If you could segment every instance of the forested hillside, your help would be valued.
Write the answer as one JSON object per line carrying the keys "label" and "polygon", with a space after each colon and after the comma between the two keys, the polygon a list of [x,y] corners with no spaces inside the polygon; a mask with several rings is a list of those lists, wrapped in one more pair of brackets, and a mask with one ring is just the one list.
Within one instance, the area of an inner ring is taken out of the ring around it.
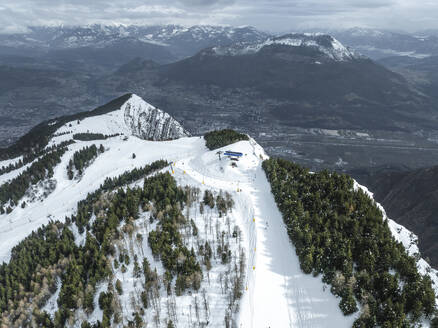
{"label": "forested hillside", "polygon": [[[72,142],[65,142],[46,150],[46,154],[34,162],[25,170],[15,178],[8,182],[0,186],[0,213],[4,213],[6,206],[6,212],[10,213],[27,191],[30,185],[35,184],[45,179],[50,178],[53,174],[53,170],[56,165],[60,163],[61,156],[67,151],[67,146]],[[25,207],[25,202],[20,205]]]}
{"label": "forested hillside", "polygon": [[366,177],[369,187],[374,193],[375,197],[385,208],[389,216],[415,233],[419,238],[419,246],[422,253],[433,267],[438,268],[438,166],[427,167],[416,170],[409,170],[389,172],[377,172]]}
{"label": "forested hillside", "polygon": [[340,297],[339,306],[345,315],[350,315],[360,310],[360,315],[353,327],[408,327],[420,323],[423,317],[432,318],[435,310],[435,296],[429,277],[420,275],[417,270],[415,258],[409,256],[401,243],[396,242],[378,207],[361,189],[355,190],[353,180],[348,176],[329,172],[311,173],[306,169],[295,164],[281,159],[271,159],[263,162],[263,167],[270,182],[275,199],[281,211],[291,240],[295,246],[302,270],[307,274],[322,275],[323,281],[331,285],[331,292]]}
{"label": "forested hillside", "polygon": [[[96,284],[110,274],[111,270],[106,257],[115,251],[111,243],[117,235],[120,222],[138,211],[138,204],[133,203],[131,190],[126,193],[121,189],[113,203],[113,211],[124,211],[124,216],[117,217],[111,216],[111,221],[107,216],[94,221],[94,225],[90,222],[93,211],[93,207],[100,198],[101,202],[106,198],[104,192],[110,187],[117,188],[135,178],[139,178],[136,171],[125,174],[116,179],[110,179],[96,192],[88,196],[86,200],[78,204],[78,214],[67,219],[65,224],[58,221],[41,228],[32,234],[13,249],[10,263],[0,266],[0,297],[1,323],[6,326],[28,326],[35,324],[47,327],[57,327],[64,326],[67,319],[73,315],[73,310],[78,308],[79,304],[83,304],[85,311],[92,311],[94,306],[93,301]],[[45,313],[40,310],[57,288],[56,283],[57,279],[61,279],[62,285],[57,302],[59,307],[53,320]],[[78,228],[84,232],[84,225],[87,225],[86,242],[81,248],[77,246],[70,224],[75,221]],[[154,163],[140,171],[144,174],[148,174],[167,165],[165,161]],[[109,327],[108,314],[104,318],[105,326]],[[106,199],[106,206],[112,204]]]}
{"label": "forested hillside", "polygon": [[[116,178],[106,180],[99,189],[78,204],[77,214],[66,219],[64,223],[52,222],[33,233],[13,249],[10,262],[0,266],[0,325],[7,327],[37,326],[44,327],[57,327],[70,326],[79,319],[82,327],[111,327],[116,326],[143,327],[147,324],[174,326],[178,320],[175,297],[184,297],[188,291],[196,295],[193,322],[207,324],[211,311],[217,316],[217,310],[211,309],[206,291],[216,271],[220,270],[222,297],[229,301],[222,315],[226,326],[231,327],[232,314],[237,308],[238,301],[242,295],[245,263],[245,256],[240,244],[240,232],[237,227],[223,226],[218,221],[212,229],[212,216],[225,217],[234,204],[230,194],[216,194],[206,190],[202,196],[199,189],[188,187],[178,187],[174,178],[168,173],[160,173],[145,179],[142,187],[121,188],[169,165],[166,161],[158,161],[139,169],[127,172]],[[201,233],[192,215],[204,221],[210,232]],[[175,309],[161,318],[162,301]],[[45,310],[49,303],[56,304],[56,311],[51,314]],[[145,256],[145,241],[154,257]],[[134,311],[128,313],[124,310],[127,305]],[[163,267],[165,271],[157,270],[158,265]],[[208,283],[201,284],[204,279],[208,279]]]}

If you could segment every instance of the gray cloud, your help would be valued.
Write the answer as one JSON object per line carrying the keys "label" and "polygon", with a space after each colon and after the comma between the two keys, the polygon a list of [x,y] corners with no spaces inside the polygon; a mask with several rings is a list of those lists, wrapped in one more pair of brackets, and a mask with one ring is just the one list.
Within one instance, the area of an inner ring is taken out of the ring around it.
{"label": "gray cloud", "polygon": [[179,0],[179,4],[180,3],[186,6],[193,7],[219,7],[228,6],[233,4],[237,1],[235,0]]}
{"label": "gray cloud", "polygon": [[338,28],[358,26],[415,30],[438,28],[438,2],[429,0],[418,1],[414,0],[164,0],[26,0],[0,1],[0,33],[7,33],[24,30],[26,26],[39,25],[80,25],[96,23],[109,24],[163,24],[170,23],[187,25],[208,24],[252,25],[262,29],[274,31],[284,31],[294,29],[319,28]]}

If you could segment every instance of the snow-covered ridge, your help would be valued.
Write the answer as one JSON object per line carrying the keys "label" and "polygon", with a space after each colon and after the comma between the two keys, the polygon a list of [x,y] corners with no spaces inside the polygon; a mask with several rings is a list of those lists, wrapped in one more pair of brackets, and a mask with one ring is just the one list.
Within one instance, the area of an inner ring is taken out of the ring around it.
{"label": "snow-covered ridge", "polygon": [[55,134],[61,134],[68,133],[63,138],[69,139],[71,133],[85,133],[89,132],[96,133],[101,133],[107,135],[121,134],[135,136],[141,139],[148,140],[159,141],[191,136],[173,117],[148,103],[138,96],[134,94],[117,110],[106,114],[86,118],[80,121],[75,121],[67,123],[58,130]]}
{"label": "snow-covered ridge", "polygon": [[180,25],[147,25],[143,26],[139,25],[109,25],[93,24],[82,26],[39,26],[29,27],[27,32],[23,34],[6,35],[1,39],[3,44],[14,47],[28,46],[64,48],[91,47],[98,48],[113,44],[118,41],[127,39],[164,46],[170,45],[176,41],[204,42],[207,40],[218,40],[228,42],[235,42],[248,36],[251,40],[256,39],[264,39],[266,34],[248,26],[237,27],[213,25],[196,25],[188,27]]}
{"label": "snow-covered ridge", "polygon": [[244,43],[236,44],[226,47],[214,47],[213,50],[216,55],[225,55],[232,56],[252,54],[257,53],[265,47],[275,45],[281,45],[293,47],[307,47],[315,49],[329,58],[336,61],[347,61],[361,57],[333,37],[332,36],[318,33],[296,33],[294,34],[288,34],[280,37],[270,38],[263,42],[246,44]]}

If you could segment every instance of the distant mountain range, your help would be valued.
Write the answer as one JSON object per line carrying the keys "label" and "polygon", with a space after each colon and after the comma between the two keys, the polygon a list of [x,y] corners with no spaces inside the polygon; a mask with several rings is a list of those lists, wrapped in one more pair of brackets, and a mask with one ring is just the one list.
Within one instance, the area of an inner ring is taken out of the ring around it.
{"label": "distant mountain range", "polygon": [[114,26],[93,25],[82,27],[30,27],[28,33],[20,34],[0,35],[0,56],[16,55],[62,62],[74,62],[80,69],[80,63],[90,63],[108,68],[114,68],[136,57],[154,60],[160,63],[175,61],[194,54],[204,48],[216,45],[223,45],[237,42],[260,41],[267,38],[267,34],[250,27],[193,26],[188,28],[176,25],[152,26]]}
{"label": "distant mountain range", "polygon": [[[250,27],[193,26],[188,28],[174,25],[158,26],[108,26],[95,25],[86,27],[34,27],[27,34],[0,35],[0,146],[10,144],[40,121],[93,108],[125,93],[135,92],[163,108],[167,109],[191,131],[201,133],[211,129],[210,122],[214,118],[214,128],[237,127],[251,134],[258,133],[259,142],[272,154],[293,158],[315,169],[328,166],[339,169],[349,166],[363,165],[364,153],[356,146],[344,148],[347,135],[349,142],[385,143],[384,155],[367,154],[366,161],[373,165],[403,161],[414,167],[434,164],[438,158],[435,129],[437,116],[434,110],[436,102],[433,84],[425,85],[415,70],[413,79],[401,69],[394,73],[378,64],[391,67],[383,60],[376,63],[340,39],[326,34],[295,33],[274,37]],[[292,148],[300,147],[294,138],[304,133],[306,141],[312,140],[295,154]],[[319,146],[320,140],[333,137],[337,140],[327,140],[331,146]],[[381,32],[369,30],[368,34],[378,36]],[[410,58],[398,56],[395,60],[405,60]],[[415,155],[415,164],[411,152],[423,152]],[[351,30],[349,35],[358,35],[357,31]]]}
{"label": "distant mountain range", "polygon": [[[248,26],[240,27],[198,25],[187,27],[176,25],[155,25],[147,26],[125,25],[111,26],[95,24],[87,26],[39,26],[29,27],[26,33],[0,35],[0,54],[21,54],[22,50],[31,49],[38,54],[43,54],[55,50],[85,48],[102,49],[124,43],[141,44],[150,46],[172,55],[175,60],[190,56],[207,47],[227,45],[238,42],[253,42],[265,40],[275,34],[260,31],[253,27]],[[406,56],[422,58],[438,53],[438,31],[426,31],[414,34],[410,33],[357,27],[343,30],[324,30],[329,34],[334,36],[342,42],[365,55],[375,59],[393,56]],[[163,62],[172,58],[160,58]]]}
{"label": "distant mountain range", "polygon": [[[153,65],[148,61],[138,61],[132,62],[114,74],[101,81],[100,87],[106,90],[123,91],[132,90],[161,103],[163,95],[175,101],[179,99],[178,108],[165,104],[178,117],[185,106],[181,104],[190,97],[205,104],[201,110],[216,114],[227,112],[228,102],[235,114],[240,114],[242,122],[249,122],[242,117],[250,117],[255,111],[266,120],[279,121],[283,124],[305,127],[356,129],[414,129],[417,124],[428,126],[430,122],[423,120],[431,110],[430,99],[413,88],[399,75],[392,72],[366,58],[353,52],[329,35],[315,34],[291,34],[281,37],[272,38],[259,42],[236,43],[230,46],[220,46],[208,48],[189,58],[166,65]],[[238,96],[238,101],[257,104],[240,109],[229,94],[231,89]],[[194,103],[186,103],[192,110],[191,116],[196,112]]]}

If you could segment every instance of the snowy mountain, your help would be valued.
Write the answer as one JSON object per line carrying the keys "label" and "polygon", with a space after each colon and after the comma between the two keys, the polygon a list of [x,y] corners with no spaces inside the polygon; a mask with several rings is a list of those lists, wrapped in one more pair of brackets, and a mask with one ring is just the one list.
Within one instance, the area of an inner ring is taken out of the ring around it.
{"label": "snowy mountain", "polygon": [[[142,95],[142,88],[149,90],[155,102],[169,104],[168,110],[176,115],[187,114],[184,118],[187,122],[194,117],[193,112],[198,107],[197,117],[208,111],[230,124],[235,122],[249,131],[254,127],[254,122],[247,123],[247,118],[256,115],[266,122],[277,122],[281,125],[298,126],[307,128],[318,127],[329,129],[397,129],[402,126],[406,127],[421,120],[420,112],[428,112],[423,117],[432,117],[432,100],[409,85],[403,77],[362,56],[356,54],[330,36],[315,34],[295,34],[253,43],[237,43],[229,46],[208,48],[189,58],[159,67],[153,67],[148,63],[137,62],[113,78],[108,78],[104,85],[112,87],[115,78],[122,79],[125,90],[132,89]],[[168,94],[173,94],[172,100],[162,99]],[[185,111],[181,110],[181,103],[185,104]],[[228,115],[222,115],[225,108]],[[419,119],[412,120],[413,115]],[[177,105],[173,109],[172,102]]]}
{"label": "snowy mountain", "polygon": [[197,25],[188,27],[173,25],[136,26],[130,25],[108,26],[96,24],[88,26],[59,26],[51,27],[47,26],[35,27],[30,27],[27,33],[0,36],[0,46],[12,48],[32,48],[44,50],[91,48],[95,49],[102,48],[107,48],[122,42],[129,43],[141,43],[163,48],[169,50],[177,59],[191,55],[204,48],[215,45],[222,45],[237,42],[248,42],[259,41],[266,38],[268,35],[251,27],[239,27],[219,26]]}
{"label": "snowy mountain", "polygon": [[239,55],[244,55],[257,53],[266,47],[275,46],[282,46],[313,49],[333,60],[337,61],[352,60],[356,58],[360,58],[360,56],[356,54],[330,35],[318,34],[307,34],[289,34],[279,37],[270,38],[262,42],[255,43],[237,44],[231,46],[219,47],[214,47],[213,50],[217,55],[230,55],[234,56]]}
{"label": "snowy mountain", "polygon": [[[27,154],[0,162],[0,166],[17,165],[11,171],[0,174],[0,261],[6,261],[0,268],[0,323],[8,327],[40,325],[48,326],[89,327],[94,324],[114,327],[152,325],[159,327],[351,327],[356,319],[363,318],[363,311],[347,316],[343,315],[338,305],[339,299],[331,293],[329,285],[319,277],[303,273],[301,259],[297,256],[278,204],[262,164],[268,157],[263,149],[252,139],[227,144],[225,135],[216,139],[223,147],[209,150],[203,138],[189,136],[176,121],[135,95],[127,95],[81,117],[59,118],[45,124],[54,127],[44,151],[30,162],[22,163]],[[412,253],[416,253],[415,238],[410,232],[389,220],[392,235]],[[430,275],[438,292],[438,275],[418,257],[418,271]],[[227,158],[223,153],[230,150],[241,154],[238,160]],[[362,186],[356,185],[348,193],[355,195]]]}
{"label": "snowy mountain", "polygon": [[[159,141],[191,136],[179,123],[168,114],[152,106],[136,95],[131,95],[129,99],[117,110],[101,115],[93,116],[77,122],[77,123],[72,122],[60,129],[57,133],[63,133],[69,131],[71,125],[78,125],[75,129],[75,133],[86,133],[90,131],[107,135],[121,134],[130,135],[146,140]],[[57,122],[55,119],[51,124]]]}

